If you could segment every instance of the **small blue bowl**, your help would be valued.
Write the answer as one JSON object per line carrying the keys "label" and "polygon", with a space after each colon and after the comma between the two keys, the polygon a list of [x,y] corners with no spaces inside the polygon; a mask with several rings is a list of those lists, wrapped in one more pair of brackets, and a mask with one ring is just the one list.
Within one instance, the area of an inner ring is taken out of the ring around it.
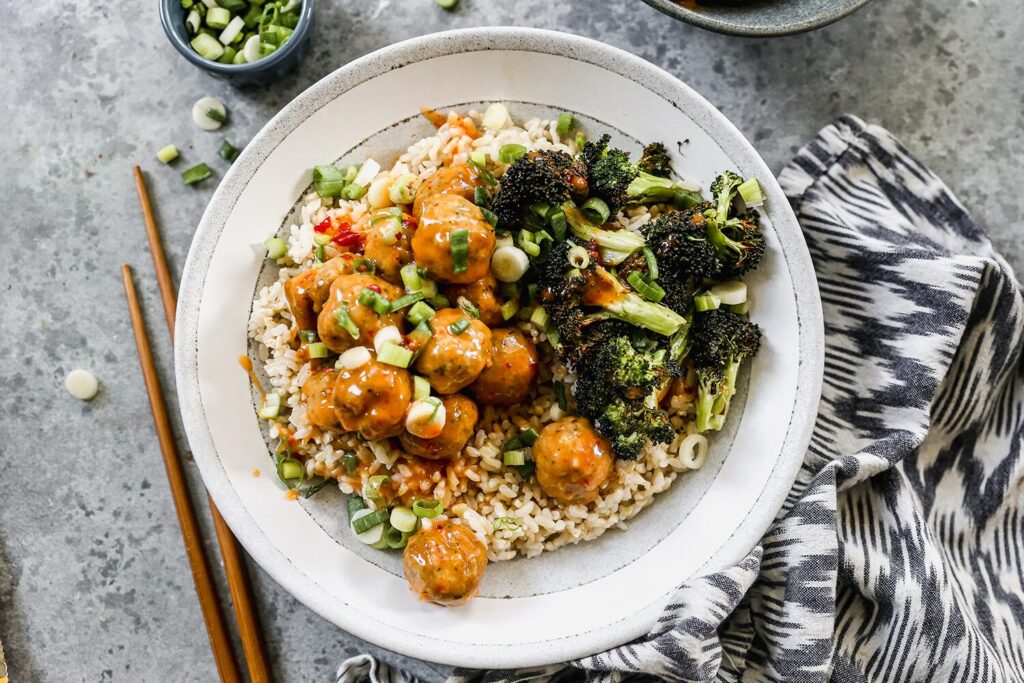
{"label": "small blue bowl", "polygon": [[206,59],[197,53],[190,45],[190,37],[185,22],[187,11],[181,5],[180,0],[160,0],[160,15],[164,31],[171,43],[185,59],[215,76],[236,85],[259,85],[269,83],[280,78],[297,65],[304,57],[308,50],[313,24],[315,0],[303,0],[299,20],[293,33],[279,49],[256,62],[236,65],[217,62]]}

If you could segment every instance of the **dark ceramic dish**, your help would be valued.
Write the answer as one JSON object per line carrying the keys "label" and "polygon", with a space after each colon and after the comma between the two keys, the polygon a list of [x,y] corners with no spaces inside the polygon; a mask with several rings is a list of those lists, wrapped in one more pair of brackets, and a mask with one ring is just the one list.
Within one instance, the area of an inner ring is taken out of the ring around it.
{"label": "dark ceramic dish", "polygon": [[315,0],[303,0],[299,21],[292,35],[280,48],[270,55],[255,62],[237,65],[221,63],[207,60],[193,50],[189,43],[191,37],[185,26],[186,10],[182,8],[180,0],[160,0],[160,15],[164,31],[171,43],[186,60],[214,75],[236,85],[265,84],[278,79],[298,64],[308,51],[309,41],[312,34]]}
{"label": "dark ceramic dish", "polygon": [[788,35],[816,29],[835,22],[867,4],[870,0],[739,0],[723,1],[709,0],[705,3],[686,0],[679,2],[672,0],[644,0],[647,4],[672,17],[699,27],[724,34],[754,37],[764,37]]}

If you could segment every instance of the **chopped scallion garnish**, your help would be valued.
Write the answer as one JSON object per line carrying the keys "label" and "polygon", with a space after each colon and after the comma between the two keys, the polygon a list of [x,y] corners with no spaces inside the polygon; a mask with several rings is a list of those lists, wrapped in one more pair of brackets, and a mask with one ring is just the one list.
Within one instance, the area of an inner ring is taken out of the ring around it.
{"label": "chopped scallion garnish", "polygon": [[381,524],[388,519],[389,513],[386,509],[372,511],[368,514],[353,519],[351,525],[356,534],[360,534],[368,530]]}
{"label": "chopped scallion garnish", "polygon": [[721,302],[718,297],[711,293],[705,293],[694,298],[694,304],[697,311],[702,312],[719,308]]}
{"label": "chopped scallion garnish", "polygon": [[503,455],[503,464],[507,466],[521,466],[525,464],[526,460],[526,454],[525,450],[514,450],[510,451],[505,451]]}
{"label": "chopped scallion garnish", "polygon": [[568,113],[561,113],[557,119],[556,130],[559,136],[564,136],[568,134],[573,124],[574,118],[572,114]]}
{"label": "chopped scallion garnish", "polygon": [[320,165],[313,168],[313,181],[314,189],[320,197],[340,197],[345,186],[345,183],[340,169],[333,165]]}
{"label": "chopped scallion garnish", "polygon": [[501,304],[500,309],[503,319],[504,320],[509,320],[516,315],[520,307],[518,298],[513,298],[507,300]]}
{"label": "chopped scallion garnish", "polygon": [[566,411],[568,409],[565,382],[555,381],[553,385],[557,403],[559,407],[562,411]]}
{"label": "chopped scallion garnish", "polygon": [[431,388],[429,381],[424,377],[417,375],[413,377],[414,383],[414,400],[421,400],[430,396]]}
{"label": "chopped scallion garnish", "polygon": [[418,499],[413,502],[412,509],[413,513],[418,517],[423,518],[432,518],[440,515],[443,510],[443,505],[442,501],[435,499]]}
{"label": "chopped scallion garnish", "polygon": [[374,475],[369,477],[363,487],[363,497],[370,500],[377,501],[382,499],[381,488],[385,486],[391,482],[391,478],[387,475]]}
{"label": "chopped scallion garnish", "polygon": [[347,332],[354,339],[358,339],[360,335],[360,330],[348,313],[348,303],[342,302],[338,307],[335,313],[336,321],[339,327]]}
{"label": "chopped scallion garnish", "polygon": [[383,343],[377,356],[377,360],[382,363],[402,368],[408,368],[413,358],[413,351],[392,342]]}
{"label": "chopped scallion garnish", "polygon": [[276,237],[267,238],[263,243],[267,250],[267,258],[274,260],[282,258],[287,252],[287,243],[283,239]]}
{"label": "chopped scallion garnish", "polygon": [[633,271],[627,276],[627,280],[632,287],[642,296],[646,299],[656,303],[661,301],[665,295],[665,291],[655,282],[645,280],[642,273],[638,271]]}
{"label": "chopped scallion garnish", "polygon": [[490,198],[485,188],[477,187],[474,190],[474,203],[481,208],[487,208],[490,204]]}
{"label": "chopped scallion garnish", "polygon": [[643,254],[645,258],[647,266],[649,279],[653,281],[658,279],[659,273],[657,262],[654,253],[649,247],[645,246],[643,249]]}
{"label": "chopped scallion garnish", "polygon": [[398,311],[425,299],[425,294],[421,291],[418,292],[413,292],[402,296],[394,300],[390,304],[390,312]]}
{"label": "chopped scallion garnish", "polygon": [[457,300],[458,307],[465,313],[471,317],[476,319],[480,319],[480,312],[477,306],[465,296],[460,296]]}
{"label": "chopped scallion garnish", "polygon": [[451,334],[456,336],[461,334],[467,330],[470,327],[471,323],[469,318],[465,316],[461,316],[456,320],[448,325],[448,329]]}
{"label": "chopped scallion garnish", "polygon": [[762,205],[765,199],[763,192],[756,178],[751,177],[739,185],[737,189],[744,203],[748,207],[754,207]]}
{"label": "chopped scallion garnish", "polygon": [[512,164],[513,162],[527,153],[527,148],[523,145],[511,143],[513,144],[505,144],[499,148],[499,161],[504,164]]}
{"label": "chopped scallion garnish", "polygon": [[433,318],[436,313],[435,310],[423,301],[418,301],[410,308],[406,316],[410,323],[417,325],[420,323]]}
{"label": "chopped scallion garnish", "polygon": [[582,204],[580,210],[586,219],[597,225],[602,225],[607,222],[610,217],[611,212],[606,202],[598,197],[591,197]]}
{"label": "chopped scallion garnish", "polygon": [[453,264],[452,269],[453,273],[461,273],[466,272],[468,265],[468,240],[469,234],[467,229],[459,229],[451,232],[449,236],[449,246]]}
{"label": "chopped scallion garnish", "polygon": [[308,344],[308,354],[309,358],[326,358],[329,354],[329,349],[323,342],[319,342]]}

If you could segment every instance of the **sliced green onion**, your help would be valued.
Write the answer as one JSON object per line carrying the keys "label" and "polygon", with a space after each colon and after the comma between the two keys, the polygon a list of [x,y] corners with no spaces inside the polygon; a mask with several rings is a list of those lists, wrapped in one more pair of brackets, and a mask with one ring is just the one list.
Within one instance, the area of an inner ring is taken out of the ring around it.
{"label": "sliced green onion", "polygon": [[206,110],[205,115],[208,118],[221,124],[225,123],[227,119],[224,113],[215,107],[211,107]]}
{"label": "sliced green onion", "polygon": [[411,350],[392,342],[383,343],[377,357],[379,362],[402,368],[408,368],[413,358],[413,353]]}
{"label": "sliced green onion", "polygon": [[446,308],[450,306],[450,302],[448,298],[442,294],[436,294],[429,297],[428,300],[431,305],[436,309]]}
{"label": "sliced green onion", "polygon": [[234,147],[228,140],[224,140],[221,145],[218,151],[219,156],[230,163],[235,162],[241,151]]}
{"label": "sliced green onion", "polygon": [[422,279],[419,274],[418,269],[415,263],[410,263],[403,266],[400,270],[400,275],[407,292],[417,292],[422,290]]}
{"label": "sliced green onion", "polygon": [[302,478],[304,471],[301,463],[293,459],[282,459],[278,469],[279,475],[281,479],[286,481],[300,479]]}
{"label": "sliced green onion", "polygon": [[251,63],[259,60],[262,55],[261,44],[259,36],[254,34],[245,40],[244,46],[242,52],[247,62]]}
{"label": "sliced green onion", "polygon": [[360,331],[358,327],[351,317],[348,312],[348,303],[342,302],[336,310],[335,315],[337,325],[348,333],[354,339],[358,339],[360,335]]}
{"label": "sliced green onion", "polygon": [[381,524],[388,519],[389,515],[388,510],[382,509],[383,510],[366,511],[366,514],[360,514],[364,511],[359,511],[352,519],[351,525],[356,534],[361,534]]}
{"label": "sliced green onion", "polygon": [[481,150],[477,150],[471,154],[469,164],[475,168],[479,177],[487,184],[493,186],[498,183],[492,172],[487,168],[486,161],[486,153]]}
{"label": "sliced green onion", "polygon": [[343,199],[354,201],[362,198],[366,191],[366,188],[353,182],[345,186],[341,195]]}
{"label": "sliced green onion", "polygon": [[459,308],[466,314],[475,319],[480,319],[480,312],[477,306],[465,296],[459,296],[456,302]]}
{"label": "sliced green onion", "polygon": [[527,153],[527,148],[521,144],[503,144],[499,149],[499,153],[498,157],[500,162],[504,164],[512,164],[513,162]]}
{"label": "sliced green onion", "polygon": [[563,241],[566,239],[568,231],[568,225],[563,211],[560,210],[549,213],[548,219],[555,237],[556,241]]}
{"label": "sliced green onion", "polygon": [[643,249],[643,254],[645,258],[648,271],[648,276],[650,280],[657,280],[659,276],[659,272],[657,262],[654,253],[649,247],[645,246]]}
{"label": "sliced green onion", "polygon": [[559,407],[562,411],[566,411],[568,407],[566,392],[565,382],[555,381],[553,385],[557,403]]}
{"label": "sliced green onion", "polygon": [[504,320],[509,320],[516,315],[520,307],[518,298],[513,298],[505,301],[500,307],[501,314]]}
{"label": "sliced green onion", "polygon": [[221,57],[225,49],[215,37],[201,32],[196,34],[190,42],[192,48],[203,57],[214,62]]}
{"label": "sliced green onion", "polygon": [[748,313],[749,309],[749,301],[745,301],[742,303],[728,306],[728,310],[734,313],[743,315]]}
{"label": "sliced green onion", "polygon": [[220,30],[225,29],[231,20],[231,12],[221,7],[213,7],[208,9],[205,21],[208,26],[213,29]]}
{"label": "sliced green onion", "polygon": [[571,248],[567,255],[567,260],[574,268],[581,269],[586,269],[590,263],[590,255],[584,247],[577,245]]}
{"label": "sliced green onion", "polygon": [[478,167],[486,167],[487,163],[487,159],[486,152],[482,150],[476,150],[471,153],[470,158],[470,163]]}
{"label": "sliced green onion", "polygon": [[413,377],[414,385],[414,400],[421,400],[430,396],[431,388],[429,381],[424,377],[417,375]]}
{"label": "sliced green onion", "polygon": [[318,246],[325,246],[330,243],[332,239],[331,235],[324,233],[315,233],[313,237],[314,243]]}
{"label": "sliced green onion", "polygon": [[188,12],[186,19],[186,26],[190,33],[194,35],[198,33],[201,21],[201,17],[198,11],[193,9]]}
{"label": "sliced green onion", "polygon": [[453,10],[456,6],[459,0],[434,0],[437,5],[442,8],[446,10]]}
{"label": "sliced green onion", "polygon": [[492,524],[492,529],[495,531],[500,531],[504,530],[511,531],[515,531],[521,528],[519,520],[513,516],[504,516],[496,518]]}
{"label": "sliced green onion", "polygon": [[298,336],[304,341],[308,343],[314,343],[317,339],[317,333],[313,330],[299,330]]}
{"label": "sliced green onion", "polygon": [[461,273],[466,272],[468,265],[468,229],[459,229],[451,232],[449,236],[450,244],[449,244],[451,256],[453,262],[452,269],[453,273]]}
{"label": "sliced green onion", "polygon": [[544,230],[539,230],[533,233],[533,241],[539,247],[540,252],[537,258],[540,262],[546,261],[550,253],[554,240],[550,234]]}
{"label": "sliced green onion", "polygon": [[648,300],[656,303],[661,301],[665,295],[665,291],[655,282],[649,282],[644,279],[643,274],[638,271],[634,271],[628,274],[627,280],[639,294]]}
{"label": "sliced green onion", "polygon": [[440,515],[443,510],[443,504],[441,500],[433,499],[418,499],[413,502],[412,509],[413,513],[418,517],[423,518],[432,518]]}
{"label": "sliced green onion", "polygon": [[721,304],[728,306],[741,305],[747,301],[747,287],[745,283],[741,281],[735,280],[716,284],[709,288],[709,292],[718,298]]}
{"label": "sliced green onion", "polygon": [[384,536],[384,540],[387,547],[395,550],[404,548],[406,545],[411,533],[401,531],[390,525],[385,529]]}
{"label": "sliced green onion", "polygon": [[482,208],[487,208],[490,204],[490,198],[488,192],[482,187],[476,187],[474,190],[474,204]]}
{"label": "sliced green onion", "polygon": [[575,139],[576,146],[578,150],[582,150],[586,142],[586,136],[582,132],[578,132]]}
{"label": "sliced green onion", "polygon": [[212,172],[206,163],[201,163],[184,171],[181,175],[183,182],[190,185],[195,184],[212,176]]}
{"label": "sliced green onion", "polygon": [[510,451],[505,451],[503,455],[503,464],[507,466],[521,466],[525,464],[526,460],[526,454],[525,450],[514,450]]}
{"label": "sliced green onion", "polygon": [[702,295],[696,296],[694,299],[694,304],[697,311],[702,312],[719,308],[721,303],[717,296],[709,292]]}
{"label": "sliced green onion", "polygon": [[319,245],[314,252],[314,256],[316,260],[320,262],[324,262],[326,254],[325,247],[324,245]]}
{"label": "sliced green onion", "polygon": [[765,199],[763,192],[756,178],[751,177],[740,184],[737,189],[744,203],[748,207],[754,207],[762,205]]}
{"label": "sliced green onion", "polygon": [[361,510],[366,509],[366,505],[361,497],[352,495],[347,499],[346,504],[348,514],[350,522],[355,514]]}
{"label": "sliced green onion", "polygon": [[264,395],[262,405],[258,412],[259,417],[263,419],[274,419],[278,417],[281,405],[281,395],[274,393]]}
{"label": "sliced green onion", "polygon": [[610,209],[605,201],[597,197],[592,197],[586,200],[580,208],[581,212],[587,220],[597,225],[602,225],[607,222],[611,214]]}
{"label": "sliced green onion", "polygon": [[482,214],[487,222],[496,227],[499,219],[497,215],[489,209],[485,207],[479,207]]}
{"label": "sliced green onion", "polygon": [[423,279],[421,285],[421,291],[428,300],[438,294],[438,286],[435,281],[428,279]]}
{"label": "sliced green onion", "polygon": [[418,523],[418,519],[412,509],[402,506],[398,506],[392,509],[389,520],[392,527],[402,532],[411,533],[415,528]]}
{"label": "sliced green onion", "polygon": [[558,118],[556,126],[556,131],[560,137],[568,134],[573,124],[574,118],[572,114],[568,113],[561,113]]}
{"label": "sliced green onion", "polygon": [[541,254],[541,247],[534,242],[533,233],[527,230],[520,230],[518,237],[518,247],[529,256],[536,257]]}
{"label": "sliced green onion", "polygon": [[391,303],[386,297],[379,293],[368,288],[363,288],[360,292],[357,299],[360,304],[371,308],[380,315],[387,313],[391,310]]}
{"label": "sliced green onion", "polygon": [[229,46],[225,46],[224,51],[222,55],[218,60],[218,62],[226,64],[230,64],[234,63],[234,59],[237,55],[237,51],[233,47]]}
{"label": "sliced green onion", "polygon": [[465,316],[461,316],[452,323],[448,325],[448,329],[451,334],[456,336],[461,334],[469,328],[471,323],[469,318]]}
{"label": "sliced green onion", "polygon": [[410,308],[406,316],[410,323],[417,325],[420,323],[433,318],[436,311],[423,301],[418,301]]}
{"label": "sliced green onion", "polygon": [[342,463],[347,475],[351,476],[355,475],[358,470],[360,462],[359,458],[355,452],[346,452],[342,458]]}
{"label": "sliced green onion", "polygon": [[329,350],[327,346],[319,341],[315,343],[309,344],[307,349],[309,358],[326,358],[329,354]]}
{"label": "sliced green onion", "polygon": [[523,431],[505,443],[503,447],[504,451],[511,451],[524,449],[533,445],[539,436],[536,430],[530,428]]}
{"label": "sliced green onion", "polygon": [[267,250],[267,258],[276,260],[284,257],[287,252],[287,243],[283,239],[276,237],[267,238],[263,243]]}
{"label": "sliced green onion", "polygon": [[434,334],[428,322],[425,321],[418,324],[411,332],[406,335],[409,340],[414,343],[416,348],[420,349],[424,348]]}
{"label": "sliced green onion", "polygon": [[179,152],[175,145],[171,144],[160,149],[157,153],[158,160],[165,164],[168,164],[179,156]]}
{"label": "sliced green onion", "polygon": [[359,273],[364,273],[372,275],[376,273],[376,265],[374,259],[364,258],[358,258],[353,261],[353,271]]}
{"label": "sliced green onion", "polygon": [[529,320],[539,329],[544,329],[549,319],[548,313],[546,311],[542,306],[538,304],[531,313]]}
{"label": "sliced green onion", "polygon": [[390,311],[395,312],[412,305],[426,298],[423,292],[413,292],[402,296],[394,300],[390,304]]}
{"label": "sliced green onion", "polygon": [[363,487],[362,494],[364,498],[375,501],[381,500],[382,496],[380,492],[381,488],[391,482],[391,478],[387,475],[374,475],[369,477]]}
{"label": "sliced green onion", "polygon": [[389,198],[395,205],[403,205],[410,204],[414,201],[417,187],[419,182],[419,177],[411,174],[403,174],[393,182],[389,189]]}
{"label": "sliced green onion", "polygon": [[340,169],[333,165],[320,165],[313,168],[313,183],[314,189],[320,197],[340,197],[345,186],[344,180]]}
{"label": "sliced green onion", "polygon": [[247,63],[247,61],[243,50],[239,49],[232,60],[232,64],[243,64]]}

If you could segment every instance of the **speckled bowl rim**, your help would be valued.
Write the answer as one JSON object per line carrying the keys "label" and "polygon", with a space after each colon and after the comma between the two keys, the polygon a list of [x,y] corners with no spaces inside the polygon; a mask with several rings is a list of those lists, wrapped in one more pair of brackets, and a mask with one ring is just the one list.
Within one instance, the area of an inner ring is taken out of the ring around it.
{"label": "speckled bowl rim", "polygon": [[705,574],[737,564],[757,544],[783,504],[803,460],[816,416],[823,371],[823,333],[821,304],[810,256],[793,212],[772,173],[742,134],[708,101],[665,71],[627,52],[590,39],[554,31],[522,28],[471,28],[428,35],[380,49],[333,72],[293,100],[258,133],[226,175],[204,213],[190,249],[181,282],[176,324],[175,367],[179,405],[190,445],[204,482],[227,523],[254,560],[291,594],[326,619],[357,636],[394,651],[426,660],[476,668],[506,668],[539,665],[578,658],[627,642],[652,628],[661,605],[639,606],[632,615],[606,627],[547,642],[540,648],[506,648],[478,645],[459,651],[439,652],[431,638],[410,638],[408,633],[323,600],[323,596],[277,548],[269,544],[232,487],[221,464],[203,413],[198,372],[199,313],[205,277],[222,229],[243,189],[273,149],[321,105],[346,91],[392,69],[415,62],[463,52],[494,50],[534,52],[580,60],[643,83],[682,109],[716,141],[729,156],[763,180],[769,211],[793,283],[800,334],[797,385],[787,436],[773,470],[743,523],[697,574]]}
{"label": "speckled bowl rim", "polygon": [[671,17],[707,30],[727,35],[746,37],[778,37],[798,34],[827,26],[842,19],[868,4],[872,0],[856,0],[838,11],[832,12],[823,12],[816,17],[802,22],[779,27],[763,28],[738,24],[716,18],[712,15],[687,8],[670,0],[643,0],[646,4]]}

